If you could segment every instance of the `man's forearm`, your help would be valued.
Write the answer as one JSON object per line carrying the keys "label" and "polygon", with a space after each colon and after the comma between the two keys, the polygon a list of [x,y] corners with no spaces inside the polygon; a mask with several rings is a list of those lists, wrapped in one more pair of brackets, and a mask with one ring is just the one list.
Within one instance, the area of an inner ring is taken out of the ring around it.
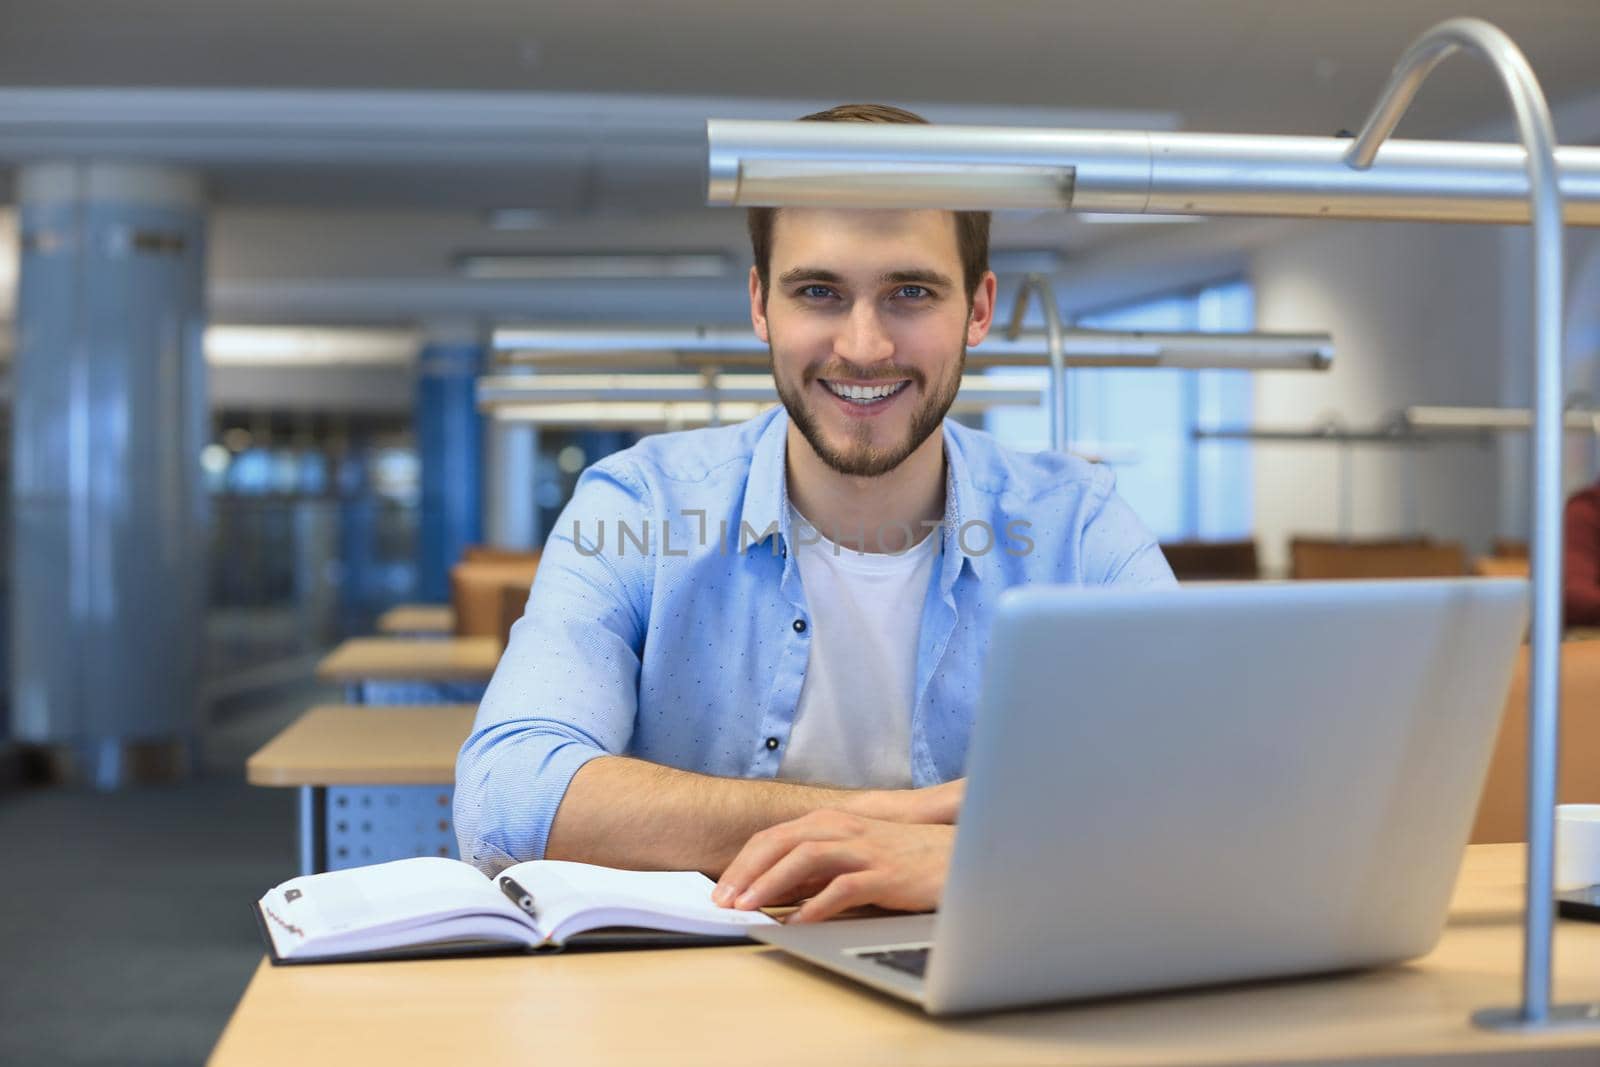
{"label": "man's forearm", "polygon": [[873,818],[906,821],[940,821],[933,790],[878,791],[840,789],[777,781],[720,778],[683,771],[631,758],[606,756],[589,761],[572,778],[549,833],[546,857],[637,869],[700,870],[716,878],[755,832],[821,809],[835,809]]}

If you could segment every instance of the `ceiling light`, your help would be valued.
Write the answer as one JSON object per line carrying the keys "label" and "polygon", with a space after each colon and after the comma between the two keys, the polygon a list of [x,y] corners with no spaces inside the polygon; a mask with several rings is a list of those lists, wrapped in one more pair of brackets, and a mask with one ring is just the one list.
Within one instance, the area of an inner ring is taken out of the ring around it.
{"label": "ceiling light", "polygon": [[209,326],[204,333],[204,350],[207,363],[214,366],[288,366],[389,365],[407,364],[414,361],[419,345],[417,334],[412,330],[332,327],[233,326]]}

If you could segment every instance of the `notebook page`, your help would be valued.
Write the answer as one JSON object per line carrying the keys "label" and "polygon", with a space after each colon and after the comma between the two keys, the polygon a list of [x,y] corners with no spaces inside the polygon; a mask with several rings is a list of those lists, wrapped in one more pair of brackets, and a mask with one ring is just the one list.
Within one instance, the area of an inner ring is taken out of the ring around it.
{"label": "notebook page", "polygon": [[[511,867],[500,873],[517,881],[536,899],[539,928],[549,934],[589,913],[626,914],[629,925],[656,926],[651,920],[659,917],[661,928],[736,934],[744,927],[775,922],[759,911],[739,911],[719,907],[710,900],[715,883],[699,872],[654,872],[626,871],[567,861],[534,861]],[[607,921],[579,926],[611,924]]]}
{"label": "notebook page", "polygon": [[495,913],[516,919],[521,915],[482,874],[463,862],[435,857],[420,857],[290,879],[269,891],[263,900],[282,953],[284,934],[292,945],[336,941],[356,931],[396,930],[423,925],[447,915]]}

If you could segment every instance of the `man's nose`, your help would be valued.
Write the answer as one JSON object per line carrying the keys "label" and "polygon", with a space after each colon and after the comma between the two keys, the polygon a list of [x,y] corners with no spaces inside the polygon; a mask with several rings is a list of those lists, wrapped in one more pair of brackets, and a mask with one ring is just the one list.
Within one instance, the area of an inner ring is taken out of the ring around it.
{"label": "man's nose", "polygon": [[890,358],[894,353],[894,343],[884,326],[878,309],[871,301],[861,301],[852,308],[835,341],[835,353],[843,359],[860,364],[875,362]]}

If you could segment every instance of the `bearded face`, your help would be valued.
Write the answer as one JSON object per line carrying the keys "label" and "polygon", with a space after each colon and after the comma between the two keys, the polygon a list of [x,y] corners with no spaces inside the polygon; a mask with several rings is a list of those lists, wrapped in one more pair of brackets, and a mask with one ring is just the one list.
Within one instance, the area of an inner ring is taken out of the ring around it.
{"label": "bearded face", "polygon": [[[982,307],[982,326],[974,328],[973,296],[964,291],[953,216],[947,212],[783,209],[774,221],[769,292],[763,293],[752,271],[752,315],[758,334],[768,342],[777,390],[794,426],[825,465],[845,475],[874,477],[895,469],[934,433],[951,407],[960,385],[967,346],[982,338],[989,310]],[[982,286],[978,297],[993,302]]]}
{"label": "bearded face", "polygon": [[896,468],[931,436],[950,409],[959,388],[965,357],[964,344],[948,362],[950,369],[930,385],[927,374],[917,368],[886,365],[868,369],[841,359],[803,369],[795,381],[789,371],[780,371],[775,348],[771,364],[779,395],[795,427],[827,466],[841,474],[873,478]]}

